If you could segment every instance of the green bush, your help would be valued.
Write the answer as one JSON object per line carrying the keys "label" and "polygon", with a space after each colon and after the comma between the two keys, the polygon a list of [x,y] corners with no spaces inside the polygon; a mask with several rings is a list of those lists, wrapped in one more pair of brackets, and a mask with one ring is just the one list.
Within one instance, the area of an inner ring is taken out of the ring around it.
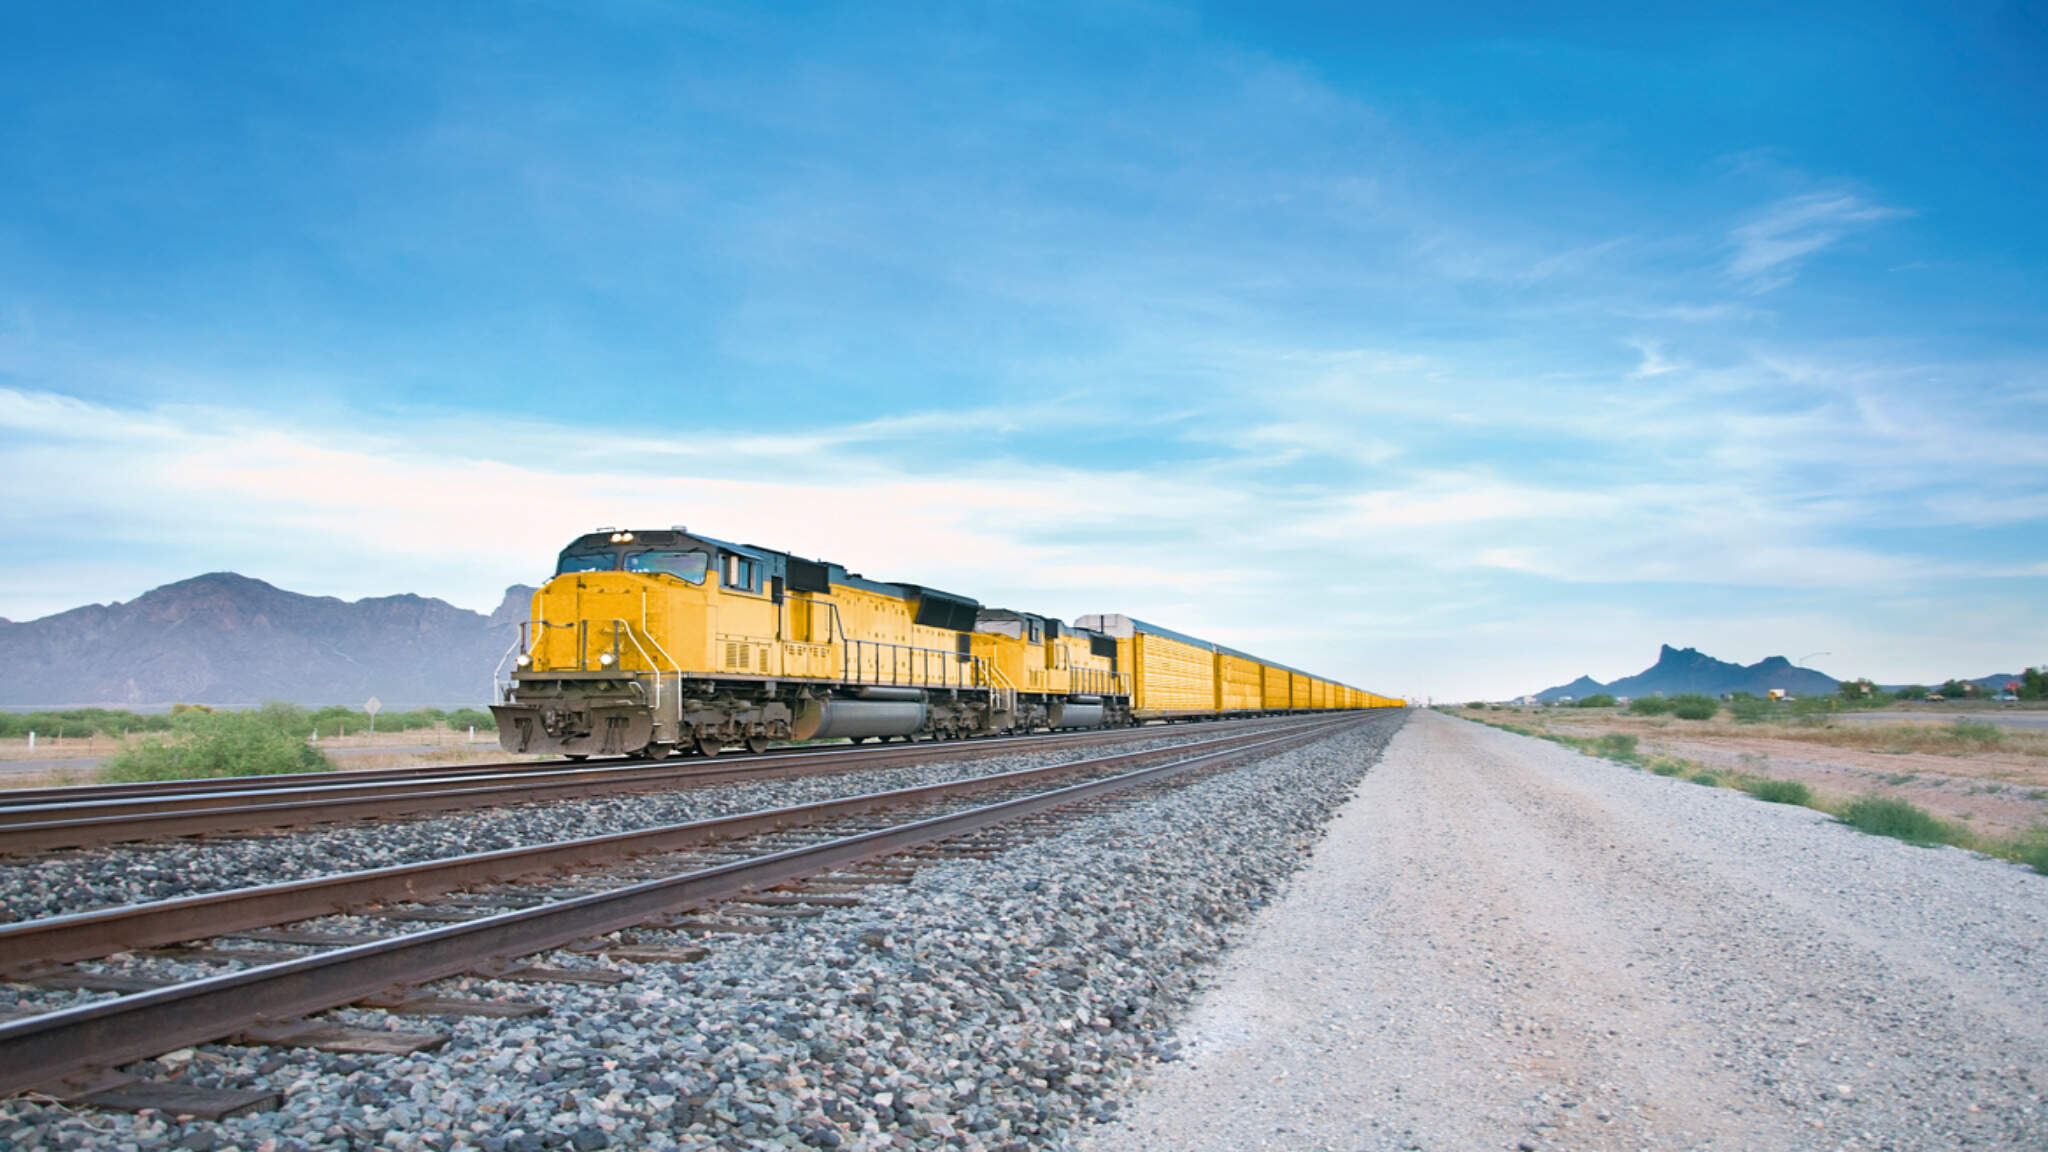
{"label": "green bush", "polygon": [[1989,722],[1965,719],[1958,719],[1948,727],[1947,734],[1957,742],[1977,745],[1988,748],[2002,744],[2006,733],[1997,725]]}
{"label": "green bush", "polygon": [[494,732],[496,727],[494,714],[486,710],[473,708],[464,708],[449,712],[445,720],[452,730],[462,731],[474,725],[480,732]]}
{"label": "green bush", "polygon": [[1732,717],[1737,723],[1748,724],[1758,723],[1774,718],[1774,713],[1777,706],[1770,700],[1759,698],[1747,693],[1737,693],[1732,696],[1727,706]]}
{"label": "green bush", "polygon": [[172,718],[166,714],[138,714],[130,711],[95,708],[82,708],[53,711],[40,711],[21,713],[0,713],[0,737],[22,738],[35,731],[39,738],[80,737],[95,734],[117,737],[131,732],[168,731]]}
{"label": "green bush", "polygon": [[1628,706],[1628,711],[1636,715],[1651,716],[1662,715],[1672,711],[1672,702],[1661,696],[1634,697]]}
{"label": "green bush", "polygon": [[1660,776],[1672,777],[1684,774],[1688,767],[1681,761],[1661,758],[1652,762],[1649,767],[1652,772]]}
{"label": "green bush", "polygon": [[1761,779],[1745,785],[1745,790],[1758,799],[1766,802],[1806,806],[1811,804],[1812,794],[1807,785],[1797,781],[1774,779]]}
{"label": "green bush", "polygon": [[2032,868],[2039,873],[2048,874],[2048,834],[2036,832],[2018,843],[2013,854],[2014,858]]}
{"label": "green bush", "polygon": [[1637,757],[1638,738],[1632,735],[1611,733],[1599,737],[1594,746],[1596,754],[1608,758],[1632,763]]}
{"label": "green bush", "polygon": [[1708,787],[1717,787],[1721,784],[1718,776],[1710,772],[1704,772],[1693,775],[1689,780],[1693,783]]}
{"label": "green bush", "polygon": [[1842,821],[1867,833],[1895,838],[1915,845],[1926,846],[1951,842],[1956,835],[1944,823],[1930,813],[1902,800],[1876,796],[1864,796],[1850,803],[1841,814]]}
{"label": "green bush", "polygon": [[1604,693],[1598,693],[1576,700],[1572,706],[1580,708],[1602,708],[1616,706],[1617,700],[1613,695]]}
{"label": "green bush", "polygon": [[102,767],[102,778],[112,781],[135,781],[297,773],[327,770],[330,766],[325,756],[305,742],[306,730],[298,726],[305,712],[287,705],[240,713],[187,712],[178,716],[171,735],[150,737],[109,759]]}
{"label": "green bush", "polygon": [[1710,720],[1718,713],[1720,706],[1718,701],[1708,696],[1697,694],[1685,694],[1673,697],[1670,701],[1672,714],[1678,718],[1689,720]]}

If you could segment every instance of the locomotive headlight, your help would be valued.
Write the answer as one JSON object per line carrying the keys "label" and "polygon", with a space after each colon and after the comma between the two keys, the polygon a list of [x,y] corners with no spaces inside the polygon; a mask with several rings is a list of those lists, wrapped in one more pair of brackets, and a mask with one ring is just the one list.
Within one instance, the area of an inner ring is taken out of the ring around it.
{"label": "locomotive headlight", "polygon": [[599,660],[600,666],[608,668],[615,664],[617,660],[616,655],[610,652],[605,652],[600,655]]}
{"label": "locomotive headlight", "polygon": [[526,668],[531,666],[532,662],[532,658],[530,654],[526,653],[520,653],[515,660],[515,665],[520,668]]}

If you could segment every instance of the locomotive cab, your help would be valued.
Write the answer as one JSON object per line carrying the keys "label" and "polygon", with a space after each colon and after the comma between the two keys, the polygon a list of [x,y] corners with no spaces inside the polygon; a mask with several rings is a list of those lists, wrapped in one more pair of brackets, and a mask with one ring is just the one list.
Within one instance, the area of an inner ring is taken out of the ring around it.
{"label": "locomotive cab", "polygon": [[555,576],[537,591],[511,660],[512,672],[501,702],[494,705],[503,745],[513,751],[553,751],[576,757],[595,754],[662,753],[686,746],[713,753],[727,742],[759,744],[789,734],[788,708],[780,707],[726,733],[727,716],[707,725],[704,715],[691,715],[684,698],[704,693],[691,679],[708,673],[754,680],[783,673],[782,665],[814,663],[820,646],[783,641],[808,641],[812,614],[784,612],[791,586],[823,589],[822,567],[777,553],[697,536],[680,528],[645,531],[600,530],[572,541],[558,556]]}

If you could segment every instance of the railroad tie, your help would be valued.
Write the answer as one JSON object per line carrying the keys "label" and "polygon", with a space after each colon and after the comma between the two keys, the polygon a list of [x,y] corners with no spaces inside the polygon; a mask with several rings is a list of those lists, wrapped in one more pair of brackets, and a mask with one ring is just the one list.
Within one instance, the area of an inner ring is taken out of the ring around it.
{"label": "railroad tie", "polygon": [[438,1049],[448,1042],[449,1036],[439,1033],[356,1028],[298,1020],[252,1026],[231,1038],[230,1044],[309,1048],[344,1054],[407,1055]]}
{"label": "railroad tie", "polygon": [[528,983],[572,983],[605,986],[614,985],[632,979],[628,973],[603,968],[577,969],[530,965],[497,969],[480,969],[474,974],[488,979]]}
{"label": "railroad tie", "polygon": [[60,970],[20,978],[19,982],[46,989],[123,993],[143,992],[169,986],[177,982],[170,979],[75,970]]}
{"label": "railroad tie", "polygon": [[185,1116],[216,1122],[230,1117],[275,1109],[281,1104],[282,1092],[261,1089],[204,1088],[182,1083],[136,1081],[69,1099],[67,1103],[119,1111],[137,1112],[150,1109],[171,1116]]}
{"label": "railroad tie", "polygon": [[231,937],[258,942],[308,946],[342,947],[379,942],[387,937],[360,934],[288,929],[259,929],[231,933]]}
{"label": "railroad tie", "polygon": [[545,1015],[550,1011],[546,1005],[508,1000],[488,1000],[472,998],[398,992],[381,994],[356,1001],[358,1007],[377,1009],[399,1015],[472,1016],[517,1018]]}
{"label": "railroad tie", "polygon": [[600,950],[605,957],[625,962],[642,963],[694,963],[705,959],[709,954],[708,949],[693,946],[679,947],[668,947],[653,945],[625,944],[607,946]]}

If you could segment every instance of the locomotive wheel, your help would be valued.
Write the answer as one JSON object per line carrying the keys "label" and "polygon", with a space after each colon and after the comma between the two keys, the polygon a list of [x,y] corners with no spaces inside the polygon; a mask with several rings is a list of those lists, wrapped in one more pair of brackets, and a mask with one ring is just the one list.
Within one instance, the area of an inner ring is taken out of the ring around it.
{"label": "locomotive wheel", "polygon": [[699,754],[706,758],[714,758],[723,750],[724,744],[719,738],[706,736],[699,738],[696,745]]}
{"label": "locomotive wheel", "polygon": [[747,739],[746,746],[750,752],[756,755],[764,754],[768,750],[770,742],[767,738],[760,736],[755,736]]}

